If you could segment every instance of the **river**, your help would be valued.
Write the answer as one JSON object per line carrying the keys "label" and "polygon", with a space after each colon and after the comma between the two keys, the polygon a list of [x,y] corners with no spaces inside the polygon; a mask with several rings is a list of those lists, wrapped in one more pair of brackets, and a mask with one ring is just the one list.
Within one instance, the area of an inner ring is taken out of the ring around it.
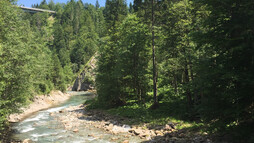
{"label": "river", "polygon": [[[92,97],[90,96],[91,94],[87,92],[78,92],[64,103],[60,105],[46,110],[40,111],[34,114],[22,121],[13,125],[14,132],[12,138],[16,140],[20,140],[22,141],[26,139],[32,140],[33,142],[42,143],[46,143],[51,142],[58,143],[107,143],[122,142],[126,140],[130,142],[141,142],[141,138],[134,136],[128,136],[128,138],[123,135],[114,135],[104,131],[104,130],[87,125],[82,125],[78,126],[78,132],[74,132],[73,130],[66,130],[61,122],[55,117],[51,116],[51,114],[56,113],[72,106],[76,106],[81,104]],[[58,114],[55,116],[65,116],[68,114]]]}

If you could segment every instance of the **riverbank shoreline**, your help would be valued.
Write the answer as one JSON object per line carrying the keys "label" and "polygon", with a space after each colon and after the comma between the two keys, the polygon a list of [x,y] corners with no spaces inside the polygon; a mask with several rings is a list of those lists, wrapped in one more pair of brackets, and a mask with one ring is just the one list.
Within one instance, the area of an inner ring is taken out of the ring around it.
{"label": "riverbank shoreline", "polygon": [[[134,137],[136,139],[134,142],[148,143],[167,142],[180,142],[178,143],[190,142],[197,143],[202,142],[209,143],[213,142],[206,137],[197,134],[193,136],[187,135],[186,132],[187,131],[176,129],[176,124],[172,122],[164,125],[156,126],[151,128],[147,123],[141,124],[137,124],[134,119],[108,113],[106,110],[93,109],[87,108],[88,104],[84,104],[79,102],[79,104],[73,105],[66,108],[54,111],[51,111],[48,115],[52,117],[54,121],[52,122],[57,122],[60,124],[55,128],[62,128],[64,132],[72,133],[77,136],[81,135],[94,140],[102,140],[104,136],[88,131],[90,131],[96,128],[102,132],[106,134],[111,136],[109,139],[110,142],[128,143],[133,141]],[[71,97],[71,95],[66,95],[60,92],[56,91],[55,96],[51,96],[41,97],[41,99],[37,99],[37,96],[35,101],[38,101],[48,103],[53,103],[54,98],[54,102],[60,104],[60,100],[64,103],[68,98],[63,99],[63,96],[67,97]],[[27,139],[17,140],[10,142],[17,143],[25,143],[34,140],[33,138],[27,137]],[[36,124],[32,124],[33,128],[34,127],[38,126],[37,122]],[[49,107],[50,108],[57,104],[48,104],[53,106]],[[88,133],[84,131],[84,127],[88,132]],[[37,106],[36,102],[33,103]],[[44,108],[40,110],[45,110]]]}
{"label": "riverbank shoreline", "polygon": [[13,130],[11,129],[12,125],[12,124],[20,122],[33,114],[42,110],[48,109],[58,105],[70,99],[71,95],[72,96],[74,95],[70,93],[64,93],[58,90],[54,90],[49,93],[50,94],[44,95],[36,95],[28,106],[20,108],[20,113],[18,113],[12,114],[8,116],[9,127],[6,128],[6,131],[4,137],[0,142],[7,143],[7,142],[16,143],[20,143],[20,141],[16,141],[11,138],[11,137]]}
{"label": "riverbank shoreline", "polygon": [[47,109],[62,103],[68,100],[72,95],[68,93],[64,93],[56,90],[57,91],[52,91],[47,95],[39,95],[35,96],[32,102],[26,107],[21,108],[21,113],[18,113],[12,114],[8,117],[8,121],[11,123],[14,123],[19,122],[25,119],[25,118],[30,116],[30,115],[39,111]]}
{"label": "riverbank shoreline", "polygon": [[[39,139],[35,137],[46,136],[49,138],[53,137],[54,139],[52,140],[61,142],[64,137],[68,137],[65,141],[76,140],[80,140],[77,138],[81,137],[88,142],[95,140],[101,141],[105,140],[111,142],[123,142],[128,140],[130,142],[140,142],[144,141],[135,136],[131,136],[124,132],[122,135],[112,134],[100,129],[95,128],[94,124],[88,118],[92,119],[94,117],[88,117],[87,120],[83,111],[86,112],[83,108],[84,106],[83,102],[88,99],[94,98],[94,94],[88,92],[84,94],[77,94],[82,96],[77,96],[73,97],[61,106],[54,107],[44,111],[40,112],[38,116],[30,118],[33,120],[29,121],[30,117],[25,120],[20,122],[21,126],[20,125],[18,130],[18,128],[14,127],[18,132],[23,133],[29,134],[28,136],[22,137],[18,137],[14,135],[15,140],[12,141],[12,143],[20,143],[35,142]],[[54,130],[61,130],[63,131],[50,132],[48,135],[46,131],[42,133],[41,131],[36,130],[37,127],[41,128],[41,124],[49,125],[45,122],[44,117],[50,119],[49,122],[52,126],[45,127],[45,129]],[[25,127],[29,126],[26,121],[30,122],[32,128],[34,129],[34,132],[27,131],[23,132]],[[47,115],[42,118],[40,115]],[[72,104],[77,102],[78,100],[78,104]],[[37,120],[38,119],[42,119],[44,121]],[[41,141],[44,139],[40,138],[39,140]],[[84,101],[81,99],[85,99]],[[128,132],[128,130],[125,131]],[[36,118],[36,122],[35,119]]]}
{"label": "riverbank shoreline", "polygon": [[[123,136],[125,142],[128,142],[128,137],[138,137],[142,140],[142,143],[173,142],[182,142],[180,143],[189,142],[198,143],[200,142],[211,143],[212,141],[206,137],[198,134],[192,136],[185,134],[184,130],[177,130],[174,123],[170,123],[163,126],[157,126],[153,128],[149,128],[146,124],[141,125],[135,124],[127,124],[133,121],[131,119],[113,115],[109,114],[102,110],[92,109],[87,110],[87,105],[81,104],[77,106],[72,106],[58,112],[51,114],[52,117],[56,117],[54,119],[60,121],[65,128],[67,130],[75,132],[79,132],[78,126],[85,126],[89,125],[102,130],[110,134],[114,135]],[[123,142],[118,140],[117,138],[112,138],[112,141]],[[97,138],[101,138],[95,135],[91,134],[89,135]],[[59,115],[61,114],[68,114],[68,117]]]}

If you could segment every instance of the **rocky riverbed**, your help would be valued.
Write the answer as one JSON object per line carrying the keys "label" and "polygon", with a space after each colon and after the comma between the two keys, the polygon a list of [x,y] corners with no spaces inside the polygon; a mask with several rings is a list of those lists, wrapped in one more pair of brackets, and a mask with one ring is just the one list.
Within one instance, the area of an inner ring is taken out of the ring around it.
{"label": "rocky riverbed", "polygon": [[[35,113],[24,120],[14,124],[13,128],[14,132],[13,137],[15,139],[20,143],[25,143],[36,142],[40,143],[49,142],[81,142],[79,143],[87,142],[102,143],[106,142],[113,143],[134,143],[138,142],[147,143],[183,143],[187,142],[194,143],[210,143],[211,141],[205,136],[198,134],[189,134],[185,129],[179,130],[176,129],[176,124],[171,122],[162,126],[155,126],[151,127],[145,123],[141,125],[134,124],[132,119],[111,115],[101,110],[87,110],[86,105],[82,104],[85,101],[94,98],[94,94],[87,92],[81,93],[77,92],[75,96],[70,96],[71,98],[59,106],[40,111]],[[48,98],[37,99],[37,101],[42,101],[46,103],[49,101],[57,101],[54,99],[50,100]]]}
{"label": "rocky riverbed", "polygon": [[[75,132],[79,132],[79,127],[82,126],[88,127],[92,126],[96,128],[101,129],[110,134],[115,135],[121,135],[126,139],[122,142],[126,143],[129,142],[128,138],[132,136],[136,136],[140,138],[142,142],[149,143],[154,143],[158,142],[162,143],[164,142],[171,143],[169,142],[176,143],[186,143],[184,142],[202,143],[206,142],[208,143],[212,142],[207,138],[199,135],[191,136],[186,135],[183,131],[175,129],[174,123],[170,123],[163,126],[157,126],[151,130],[145,125],[140,126],[136,125],[132,125],[122,124],[127,120],[131,120],[129,119],[116,117],[97,110],[86,110],[86,105],[81,104],[77,106],[72,106],[63,110],[49,114],[56,120],[60,121],[66,130],[69,130]],[[115,139],[114,137],[110,140],[119,142],[117,136]],[[96,136],[92,134],[88,135],[96,138],[100,138],[100,136]]]}
{"label": "rocky riverbed", "polygon": [[89,99],[93,98],[93,94],[86,92],[77,92],[75,96],[71,96],[71,98],[62,104],[58,106],[37,112],[28,117],[21,121],[13,124],[12,128],[13,132],[12,138],[14,143],[27,143],[34,142],[38,143],[53,142],[63,142],[70,143],[68,142],[85,143],[109,143],[128,142],[133,143],[146,141],[142,139],[136,136],[132,136],[128,134],[129,127],[124,125],[124,131],[119,132],[115,134],[108,132],[101,128],[94,126],[96,122],[92,120],[95,120],[90,116],[86,116],[82,103]]}

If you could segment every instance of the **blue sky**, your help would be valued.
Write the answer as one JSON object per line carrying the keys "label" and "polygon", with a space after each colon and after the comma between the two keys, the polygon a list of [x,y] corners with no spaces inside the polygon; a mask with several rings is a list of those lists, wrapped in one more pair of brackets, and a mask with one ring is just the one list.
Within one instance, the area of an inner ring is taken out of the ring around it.
{"label": "blue sky", "polygon": [[[23,5],[27,7],[31,7],[32,4],[36,4],[38,3],[39,5],[42,0],[18,0],[17,4],[19,5]],[[90,3],[95,5],[96,1],[97,0],[81,0],[85,3]],[[67,1],[71,1],[69,0],[52,0],[56,3],[58,2],[62,3],[66,3]],[[98,0],[100,4],[100,6],[105,6],[105,1],[107,0]],[[130,5],[128,4],[134,0],[127,0],[127,4]],[[48,3],[49,0],[47,0]]]}

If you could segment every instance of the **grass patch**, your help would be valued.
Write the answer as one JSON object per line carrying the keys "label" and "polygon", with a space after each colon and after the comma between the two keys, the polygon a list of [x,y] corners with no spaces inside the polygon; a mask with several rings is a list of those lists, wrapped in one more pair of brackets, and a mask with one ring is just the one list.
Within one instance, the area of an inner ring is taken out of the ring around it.
{"label": "grass patch", "polygon": [[[141,125],[145,124],[150,127],[152,128],[158,126],[164,126],[165,124],[172,123],[175,125],[176,129],[188,129],[201,131],[203,130],[201,130],[204,124],[202,123],[197,122],[188,120],[188,115],[186,110],[185,109],[187,108],[180,108],[181,104],[173,104],[166,102],[160,102],[159,107],[158,109],[152,110],[148,108],[152,105],[152,103],[140,104],[136,102],[133,100],[128,101],[126,105],[121,107],[106,109],[98,102],[96,98],[95,99],[87,101],[86,100],[86,104],[89,104],[87,109],[99,109],[104,111],[112,115],[126,118],[131,119],[129,123],[127,124],[132,125]],[[181,114],[186,113],[185,117]]]}
{"label": "grass patch", "polygon": [[233,123],[228,125],[226,129],[220,131],[218,127],[212,126],[212,122],[202,122],[196,113],[194,108],[190,109],[187,105],[183,99],[177,99],[164,101],[160,101],[158,109],[152,110],[148,108],[152,105],[152,102],[148,102],[145,104],[141,104],[133,100],[129,100],[125,106],[107,109],[102,104],[97,101],[97,99],[92,99],[94,100],[87,101],[86,104],[89,104],[88,108],[93,109],[99,109],[106,113],[110,114],[114,116],[123,117],[129,119],[123,124],[134,125],[144,125],[150,129],[154,129],[158,126],[165,126],[165,124],[173,123],[176,129],[179,130],[186,135],[190,137],[195,136],[198,134],[201,135],[208,136],[216,142],[221,142],[225,141],[232,142],[254,142],[253,123],[252,121],[240,124]]}

